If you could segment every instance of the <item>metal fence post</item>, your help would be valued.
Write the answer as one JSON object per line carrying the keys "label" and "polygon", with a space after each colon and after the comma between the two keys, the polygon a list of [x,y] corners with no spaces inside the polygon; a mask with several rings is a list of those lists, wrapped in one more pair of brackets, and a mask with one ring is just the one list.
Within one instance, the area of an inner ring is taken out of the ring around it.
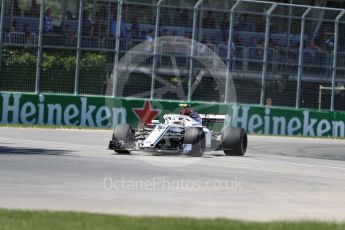
{"label": "metal fence post", "polygon": [[192,90],[191,92],[192,85],[193,67],[194,49],[196,33],[197,20],[198,16],[198,10],[200,5],[202,4],[203,0],[198,0],[198,2],[194,5],[193,10],[193,20],[192,37],[191,42],[190,61],[189,71],[188,90],[188,102],[190,102],[192,97]]}
{"label": "metal fence post", "polygon": [[339,27],[339,23],[340,19],[344,16],[345,12],[345,10],[342,10],[335,20],[335,25],[334,40],[334,44],[332,69],[332,86],[331,99],[331,103],[330,110],[333,111],[334,111],[335,98],[335,87],[336,83],[337,65],[337,58],[338,52],[337,54],[338,49],[338,45]]}
{"label": "metal fence post", "polygon": [[35,93],[38,94],[40,93],[40,79],[41,71],[42,55],[42,51],[43,51],[42,47],[43,41],[44,23],[45,5],[45,0],[43,0],[41,1],[40,12],[39,29],[38,46],[37,54],[36,69],[35,90]]}
{"label": "metal fence post", "polygon": [[82,33],[83,16],[84,0],[80,0],[79,16],[78,23],[78,29],[77,48],[76,61],[76,65],[75,80],[74,93],[75,95],[79,95],[80,91],[80,65],[81,59]]}
{"label": "metal fence post", "polygon": [[224,103],[228,103],[229,101],[229,89],[230,73],[230,69],[232,65],[231,60],[230,60],[233,54],[232,47],[234,31],[235,16],[235,12],[236,8],[240,3],[242,1],[237,1],[233,6],[230,11],[230,16],[229,14],[230,19],[229,28],[229,32],[227,57],[227,64],[226,75],[225,94]]}
{"label": "metal fence post", "polygon": [[112,96],[115,97],[116,95],[117,82],[118,74],[118,66],[120,50],[120,40],[121,32],[122,14],[123,0],[119,0],[118,3],[117,15],[116,28],[116,35],[115,54],[114,60],[113,75],[113,81]]}
{"label": "metal fence post", "polygon": [[1,3],[0,21],[0,74],[1,72],[2,61],[3,47],[3,38],[4,32],[3,34],[4,22],[5,6],[5,0],[2,0]]}
{"label": "metal fence post", "polygon": [[269,47],[270,31],[270,23],[271,15],[274,10],[277,6],[279,4],[275,3],[268,9],[268,10],[266,14],[265,36],[264,51],[263,60],[262,75],[261,94],[260,105],[262,106],[264,105],[265,97],[265,81],[267,72],[268,58]]}
{"label": "metal fence post", "polygon": [[159,31],[160,11],[160,7],[163,0],[159,0],[156,6],[156,19],[155,30],[155,34],[153,52],[153,62],[152,71],[151,90],[150,100],[154,99],[155,87],[155,83],[157,75],[157,51],[158,47],[157,46],[159,34],[158,35]]}
{"label": "metal fence post", "polygon": [[311,11],[312,7],[308,7],[308,9],[306,10],[302,16],[301,26],[300,39],[299,55],[298,66],[297,82],[296,97],[296,103],[295,107],[298,109],[300,108],[301,90],[301,83],[303,71],[304,63],[304,41],[305,23],[305,19],[309,12]]}

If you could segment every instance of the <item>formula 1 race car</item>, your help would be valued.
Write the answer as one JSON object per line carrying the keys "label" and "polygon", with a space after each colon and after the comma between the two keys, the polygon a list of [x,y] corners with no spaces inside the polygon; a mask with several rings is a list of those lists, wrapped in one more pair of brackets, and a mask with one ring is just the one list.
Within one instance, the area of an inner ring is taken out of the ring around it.
{"label": "formula 1 race car", "polygon": [[155,153],[178,154],[183,154],[187,156],[197,157],[201,157],[205,151],[212,151],[223,150],[226,155],[231,156],[243,156],[246,152],[248,141],[245,129],[231,127],[228,125],[224,125],[222,131],[218,132],[212,132],[207,126],[202,124],[208,124],[211,122],[225,123],[226,115],[204,115],[200,114],[201,123],[189,116],[178,114],[167,114],[163,116],[165,123],[161,123],[157,120],[153,120],[151,124],[136,130],[126,124],[121,124],[116,127],[113,133],[112,139],[109,143],[109,148],[120,154],[128,154],[132,151],[146,151]]}

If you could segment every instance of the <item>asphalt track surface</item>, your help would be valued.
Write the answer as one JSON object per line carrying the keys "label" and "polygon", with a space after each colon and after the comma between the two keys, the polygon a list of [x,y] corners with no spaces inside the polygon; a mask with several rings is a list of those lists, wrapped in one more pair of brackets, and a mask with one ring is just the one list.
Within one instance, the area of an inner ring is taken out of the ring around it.
{"label": "asphalt track surface", "polygon": [[298,138],[287,138],[250,136],[248,153],[243,157],[227,157],[221,152],[209,152],[202,158],[189,158],[181,156],[154,156],[142,153],[131,155],[117,155],[106,149],[112,131],[84,130],[70,130],[11,128],[1,127],[0,132],[0,208],[83,211],[89,212],[136,215],[180,216],[207,218],[223,217],[246,220],[285,220],[308,219],[334,221],[345,221],[345,140]]}

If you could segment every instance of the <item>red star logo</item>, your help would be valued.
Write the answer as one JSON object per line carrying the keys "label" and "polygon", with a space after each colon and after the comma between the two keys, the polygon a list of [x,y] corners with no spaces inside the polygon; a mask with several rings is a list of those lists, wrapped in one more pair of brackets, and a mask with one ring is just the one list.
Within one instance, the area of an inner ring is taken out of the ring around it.
{"label": "red star logo", "polygon": [[146,101],[143,108],[137,108],[133,109],[133,111],[140,120],[138,127],[141,128],[146,125],[152,122],[153,119],[157,117],[160,113],[160,110],[153,110],[151,109],[149,101]]}

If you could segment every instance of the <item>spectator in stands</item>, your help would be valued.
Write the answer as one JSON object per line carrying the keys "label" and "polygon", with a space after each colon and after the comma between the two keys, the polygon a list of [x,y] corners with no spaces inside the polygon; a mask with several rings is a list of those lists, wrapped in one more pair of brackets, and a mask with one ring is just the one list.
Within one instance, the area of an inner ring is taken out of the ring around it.
{"label": "spectator in stands", "polygon": [[310,43],[305,46],[305,55],[306,53],[305,61],[307,64],[311,63],[315,63],[316,59],[316,56],[318,52],[322,52],[322,49],[318,46],[317,46],[313,40]]}
{"label": "spectator in stands", "polygon": [[[222,41],[218,44],[217,49],[218,47],[219,55],[222,57],[227,57],[228,53],[228,36],[224,36]],[[235,55],[236,49],[235,44],[233,41],[230,46],[231,51],[230,54],[230,68],[232,71],[235,67]]]}
{"label": "spectator in stands", "polygon": [[107,14],[108,16],[108,8],[107,10],[108,4],[106,3],[101,3],[99,7],[99,9],[95,16],[95,18],[96,18],[94,23],[92,26],[92,32],[91,30],[92,35],[97,37],[102,38],[106,37],[107,33],[108,25]]}
{"label": "spectator in stands", "polygon": [[109,5],[104,3],[100,5],[99,10],[97,13],[99,15],[103,17],[107,17],[106,16],[108,12],[107,7]]}
{"label": "spectator in stands", "polygon": [[114,4],[113,2],[111,5],[111,15],[113,15],[116,19],[117,12],[118,10],[117,7],[118,9],[117,5],[118,7],[117,3]]}
{"label": "spectator in stands", "polygon": [[228,42],[226,37],[223,37],[223,40],[219,42],[219,44],[217,46],[218,49],[227,50],[227,46]]}
{"label": "spectator in stands", "polygon": [[185,38],[192,39],[192,35],[191,32],[187,31],[185,31],[184,36]]}
{"label": "spectator in stands", "polygon": [[107,28],[106,23],[107,25],[105,16],[99,13],[99,12],[97,13],[96,14],[96,21],[92,28],[92,36],[100,38],[104,38],[106,35]]}
{"label": "spectator in stands", "polygon": [[246,14],[242,14],[239,19],[238,23],[236,25],[236,30],[241,31],[246,31],[248,26],[247,24],[248,24],[247,20],[248,16]]}
{"label": "spectator in stands", "polygon": [[9,32],[19,32],[20,30],[19,31],[17,20],[13,20],[12,25]]}
{"label": "spectator in stands", "polygon": [[145,43],[146,41],[145,51],[150,52],[152,51],[154,39],[153,37],[154,35],[153,36],[153,31],[151,28],[145,35]]}
{"label": "spectator in stands", "polygon": [[177,14],[176,20],[177,18],[178,22],[177,20],[177,26],[182,26],[187,27],[191,26],[191,24],[192,20],[189,20],[189,16],[188,12],[184,9],[180,9]]}
{"label": "spectator in stands", "polygon": [[73,42],[77,37],[77,32],[72,30],[70,26],[71,25],[66,25],[65,28],[65,32],[64,30],[65,35],[65,39],[67,44],[72,44]]}
{"label": "spectator in stands", "polygon": [[332,68],[331,70],[332,62],[332,58],[331,58],[334,46],[334,39],[333,34],[329,34],[331,33],[325,35],[326,39],[324,42],[324,50],[328,53],[326,57],[327,57],[324,64],[327,66],[326,69],[326,76],[330,76],[332,73]]}
{"label": "spectator in stands", "polygon": [[[116,15],[115,15],[112,20],[111,23],[111,35],[114,37],[116,37],[117,22],[116,19],[117,21]],[[126,35],[126,26],[124,21],[122,20],[121,19],[120,27],[120,31],[121,37],[125,37]]]}
{"label": "spectator in stands", "polygon": [[237,34],[234,39],[234,43],[238,46],[243,46],[244,45],[244,41],[243,37],[238,34]]}
{"label": "spectator in stands", "polygon": [[249,59],[256,59],[257,57],[257,51],[258,43],[257,38],[253,36],[252,38],[251,36],[251,39],[248,45],[249,51]]}
{"label": "spectator in stands", "polygon": [[173,47],[175,47],[177,44],[177,39],[175,38],[178,36],[179,36],[177,31],[173,31],[172,35],[173,37],[174,35],[175,39],[173,39],[170,41],[170,45]]}
{"label": "spectator in stands", "polygon": [[36,0],[31,0],[31,5],[30,9],[29,9],[26,11],[24,13],[25,16],[35,17],[39,17],[40,13],[40,6],[37,4]]}
{"label": "spectator in stands", "polygon": [[[269,48],[271,48],[276,49],[281,47],[280,43],[281,44],[279,39],[274,39],[272,36],[269,41]],[[263,40],[262,43],[263,45]]]}
{"label": "spectator in stands", "polygon": [[[217,47],[218,49],[227,51],[228,49],[228,40],[227,36],[224,36],[222,41],[220,42],[219,43]],[[236,50],[235,44],[233,41],[230,46],[232,52],[234,55],[234,53]]]}
{"label": "spectator in stands", "polygon": [[153,37],[153,31],[151,28],[146,35],[145,37],[145,41],[153,42],[154,38]]}
{"label": "spectator in stands", "polygon": [[90,36],[92,28],[92,23],[90,19],[89,18],[89,13],[88,11],[84,11],[83,13],[82,30],[82,35],[85,36]]}
{"label": "spectator in stands", "polygon": [[169,36],[169,33],[167,29],[164,29],[161,35],[162,36]]}
{"label": "spectator in stands", "polygon": [[13,5],[13,15],[16,16],[21,16],[21,11],[19,7],[18,0],[14,0]]}
{"label": "spectator in stands", "polygon": [[66,19],[69,20],[74,20],[75,19],[72,13],[70,12],[72,11],[66,11]]}
{"label": "spectator in stands", "polygon": [[265,105],[265,107],[270,108],[272,106],[273,102],[272,98],[266,98]]}
{"label": "spectator in stands", "polygon": [[212,42],[210,38],[206,35],[204,35],[202,40],[201,43],[207,46],[202,46],[200,50],[201,55],[202,54],[204,54],[208,51],[207,47],[211,48],[210,47],[211,44],[212,46]]}
{"label": "spectator in stands", "polygon": [[[259,59],[262,59],[263,58],[264,48],[264,43],[263,39],[259,39],[256,46],[257,55]],[[275,44],[272,39],[269,44],[271,44],[271,48],[275,48]]]}
{"label": "spectator in stands", "polygon": [[146,40],[145,39],[147,32],[148,31],[141,31],[140,39],[142,40]]}
{"label": "spectator in stands", "polygon": [[308,44],[307,43],[305,50],[309,52],[311,51],[315,51],[322,52],[322,49],[318,46],[316,44],[313,40]]}
{"label": "spectator in stands", "polygon": [[213,35],[211,39],[211,44],[213,45],[217,44],[217,43],[216,39]]}
{"label": "spectator in stands", "polygon": [[164,25],[169,26],[172,24],[171,21],[171,16],[172,12],[171,11],[167,11],[166,13],[166,11],[161,15],[160,20],[160,25]]}
{"label": "spectator in stands", "polygon": [[217,27],[215,25],[215,17],[214,19],[213,15],[211,11],[208,11],[206,14],[205,18],[203,20],[202,24],[203,28],[215,29],[213,28]]}
{"label": "spectator in stands", "polygon": [[125,44],[126,42],[126,47],[131,47],[132,41],[131,27],[129,26],[127,27],[126,28],[126,32],[124,36]]}
{"label": "spectator in stands", "polygon": [[32,44],[34,43],[33,38],[33,34],[30,28],[30,25],[27,23],[26,23],[23,28],[23,31],[25,35],[25,38],[26,44]]}
{"label": "spectator in stands", "polygon": [[140,35],[140,26],[138,17],[135,17],[133,22],[132,25],[131,30],[132,36],[134,39],[138,39]]}
{"label": "spectator in stands", "polygon": [[207,35],[203,35],[201,42],[202,44],[206,44],[207,39]]}
{"label": "spectator in stands", "polygon": [[187,51],[190,46],[191,46],[191,42],[192,36],[191,32],[187,31],[185,31],[184,36],[184,37],[187,39],[183,41],[183,43],[185,47],[185,48]]}
{"label": "spectator in stands", "polygon": [[51,8],[47,8],[46,11],[44,18],[44,33],[47,34],[52,33],[54,28],[53,20],[52,16],[52,12]]}
{"label": "spectator in stands", "polygon": [[324,30],[322,34],[322,39],[324,42],[324,48],[327,50],[329,50],[333,48],[334,42],[334,33],[332,27],[328,26],[324,29]]}
{"label": "spectator in stands", "polygon": [[334,38],[331,37],[331,38],[326,39],[324,43],[324,46],[326,50],[332,50],[334,45]]}
{"label": "spectator in stands", "polygon": [[226,36],[228,34],[229,30],[230,21],[229,20],[229,16],[226,14],[224,14],[222,19],[220,23],[220,27],[222,32],[222,37]]}

